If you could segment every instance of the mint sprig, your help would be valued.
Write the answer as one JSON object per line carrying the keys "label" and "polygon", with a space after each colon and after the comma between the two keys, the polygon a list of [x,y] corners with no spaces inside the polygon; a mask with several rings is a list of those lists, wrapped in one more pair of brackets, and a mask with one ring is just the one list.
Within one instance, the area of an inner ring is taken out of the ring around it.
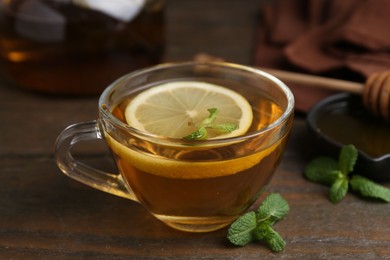
{"label": "mint sprig", "polygon": [[273,229],[273,225],[287,215],[289,211],[289,206],[286,200],[276,193],[272,193],[264,200],[256,212],[252,211],[245,214],[232,223],[228,231],[227,237],[232,244],[239,246],[244,246],[254,241],[265,241],[272,251],[276,252],[280,252],[284,250],[286,243],[280,235]]}
{"label": "mint sprig", "polygon": [[306,178],[312,181],[330,186],[329,199],[334,203],[340,202],[346,195],[350,186],[353,191],[360,193],[361,196],[374,199],[378,199],[386,202],[390,202],[390,189],[380,185],[364,177],[357,175],[349,176],[353,171],[355,165],[358,158],[358,153],[356,148],[352,145],[346,145],[341,150],[339,156],[338,161],[330,157],[318,157],[312,160],[306,167],[304,173]]}
{"label": "mint sprig", "polygon": [[184,139],[191,140],[205,140],[208,138],[208,134],[207,129],[214,129],[220,132],[225,133],[229,133],[237,129],[238,129],[238,125],[233,123],[225,123],[215,124],[214,122],[217,116],[218,110],[217,108],[210,108],[209,110],[208,108],[209,116],[206,118],[198,125],[196,130],[190,134],[184,137]]}

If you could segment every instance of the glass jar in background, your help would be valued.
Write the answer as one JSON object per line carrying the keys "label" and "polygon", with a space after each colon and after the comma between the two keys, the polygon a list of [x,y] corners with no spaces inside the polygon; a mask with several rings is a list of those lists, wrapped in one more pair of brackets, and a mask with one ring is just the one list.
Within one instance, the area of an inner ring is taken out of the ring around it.
{"label": "glass jar in background", "polygon": [[163,54],[164,44],[164,0],[0,0],[0,66],[1,76],[7,80],[26,89],[55,94],[84,95],[100,93],[108,84],[124,74],[136,69],[159,63]]}

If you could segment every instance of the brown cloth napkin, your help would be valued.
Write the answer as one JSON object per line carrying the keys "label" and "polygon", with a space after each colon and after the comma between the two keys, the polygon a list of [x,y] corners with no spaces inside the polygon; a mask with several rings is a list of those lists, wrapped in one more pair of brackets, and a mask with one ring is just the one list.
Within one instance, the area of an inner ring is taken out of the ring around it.
{"label": "brown cloth napkin", "polygon": [[[370,74],[390,69],[390,0],[385,0],[277,0],[264,2],[261,7],[261,15],[255,52],[254,66],[284,69],[363,82]],[[296,98],[296,106],[298,110],[306,111],[324,97],[333,93],[325,90],[321,90],[289,84]]]}

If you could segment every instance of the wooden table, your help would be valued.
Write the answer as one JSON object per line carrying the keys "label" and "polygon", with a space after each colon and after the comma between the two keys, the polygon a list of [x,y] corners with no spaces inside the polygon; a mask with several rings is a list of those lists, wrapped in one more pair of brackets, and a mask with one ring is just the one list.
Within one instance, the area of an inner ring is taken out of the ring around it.
{"label": "wooden table", "polygon": [[[198,259],[365,259],[390,258],[390,204],[369,202],[350,194],[340,203],[334,206],[327,198],[327,188],[307,181],[301,175],[307,162],[301,148],[306,146],[305,118],[301,114],[296,117],[292,136],[284,158],[266,192],[278,192],[289,201],[291,209],[287,217],[276,225],[275,229],[285,238],[287,245],[284,252],[275,254],[262,244],[252,244],[241,248],[230,245],[226,238],[226,229],[204,234],[192,234],[175,231],[155,219],[136,203],[95,190],[78,183],[63,175],[56,166],[53,154],[53,144],[60,131],[70,124],[97,118],[97,97],[79,98],[53,97],[25,91],[2,82],[0,88],[0,259],[66,259],[70,258],[131,259],[181,258]],[[218,1],[170,0],[167,4],[167,39],[166,60],[187,60],[199,52],[207,52],[239,63],[250,64],[256,11],[259,1]],[[105,148],[98,144],[79,152],[87,162],[106,169],[112,169],[112,161]],[[265,193],[255,206],[259,204]]]}

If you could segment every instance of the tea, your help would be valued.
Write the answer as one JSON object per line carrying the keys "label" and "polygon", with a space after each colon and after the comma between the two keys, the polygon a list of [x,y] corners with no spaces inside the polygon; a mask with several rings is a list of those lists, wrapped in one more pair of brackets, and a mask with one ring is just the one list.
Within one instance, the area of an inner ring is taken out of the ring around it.
{"label": "tea", "polygon": [[[143,3],[143,1],[130,1],[126,4],[114,1],[107,1],[107,10],[102,7],[102,0],[99,6],[87,6],[80,4],[84,1],[32,0],[20,0],[6,1],[2,0],[0,12],[0,66],[3,76],[13,83],[26,88],[45,92],[69,94],[84,94],[99,93],[110,83],[122,75],[136,69],[158,63],[161,57],[164,45],[164,21],[162,0],[146,1],[144,6],[130,6],[130,3]],[[110,8],[117,3],[124,6],[123,14],[134,12],[134,18],[120,17],[113,11],[121,8]]]}
{"label": "tea", "polygon": [[[269,182],[276,167],[281,159],[287,136],[269,145],[266,143],[272,140],[275,132],[271,132],[254,139],[222,146],[196,146],[178,147],[144,141],[135,137],[123,144],[123,140],[117,141],[120,134],[107,132],[106,137],[107,143],[112,151],[121,174],[143,205],[158,218],[178,229],[189,230],[189,226],[194,225],[193,232],[210,231],[211,222],[214,230],[227,225],[254,202],[260,194],[264,186]],[[249,132],[254,132],[270,124],[282,115],[283,109],[275,102],[265,96],[254,95],[249,92],[245,94],[251,104],[254,116]],[[126,105],[140,92],[135,92],[124,99],[111,111],[117,118],[126,123],[124,113]]]}

